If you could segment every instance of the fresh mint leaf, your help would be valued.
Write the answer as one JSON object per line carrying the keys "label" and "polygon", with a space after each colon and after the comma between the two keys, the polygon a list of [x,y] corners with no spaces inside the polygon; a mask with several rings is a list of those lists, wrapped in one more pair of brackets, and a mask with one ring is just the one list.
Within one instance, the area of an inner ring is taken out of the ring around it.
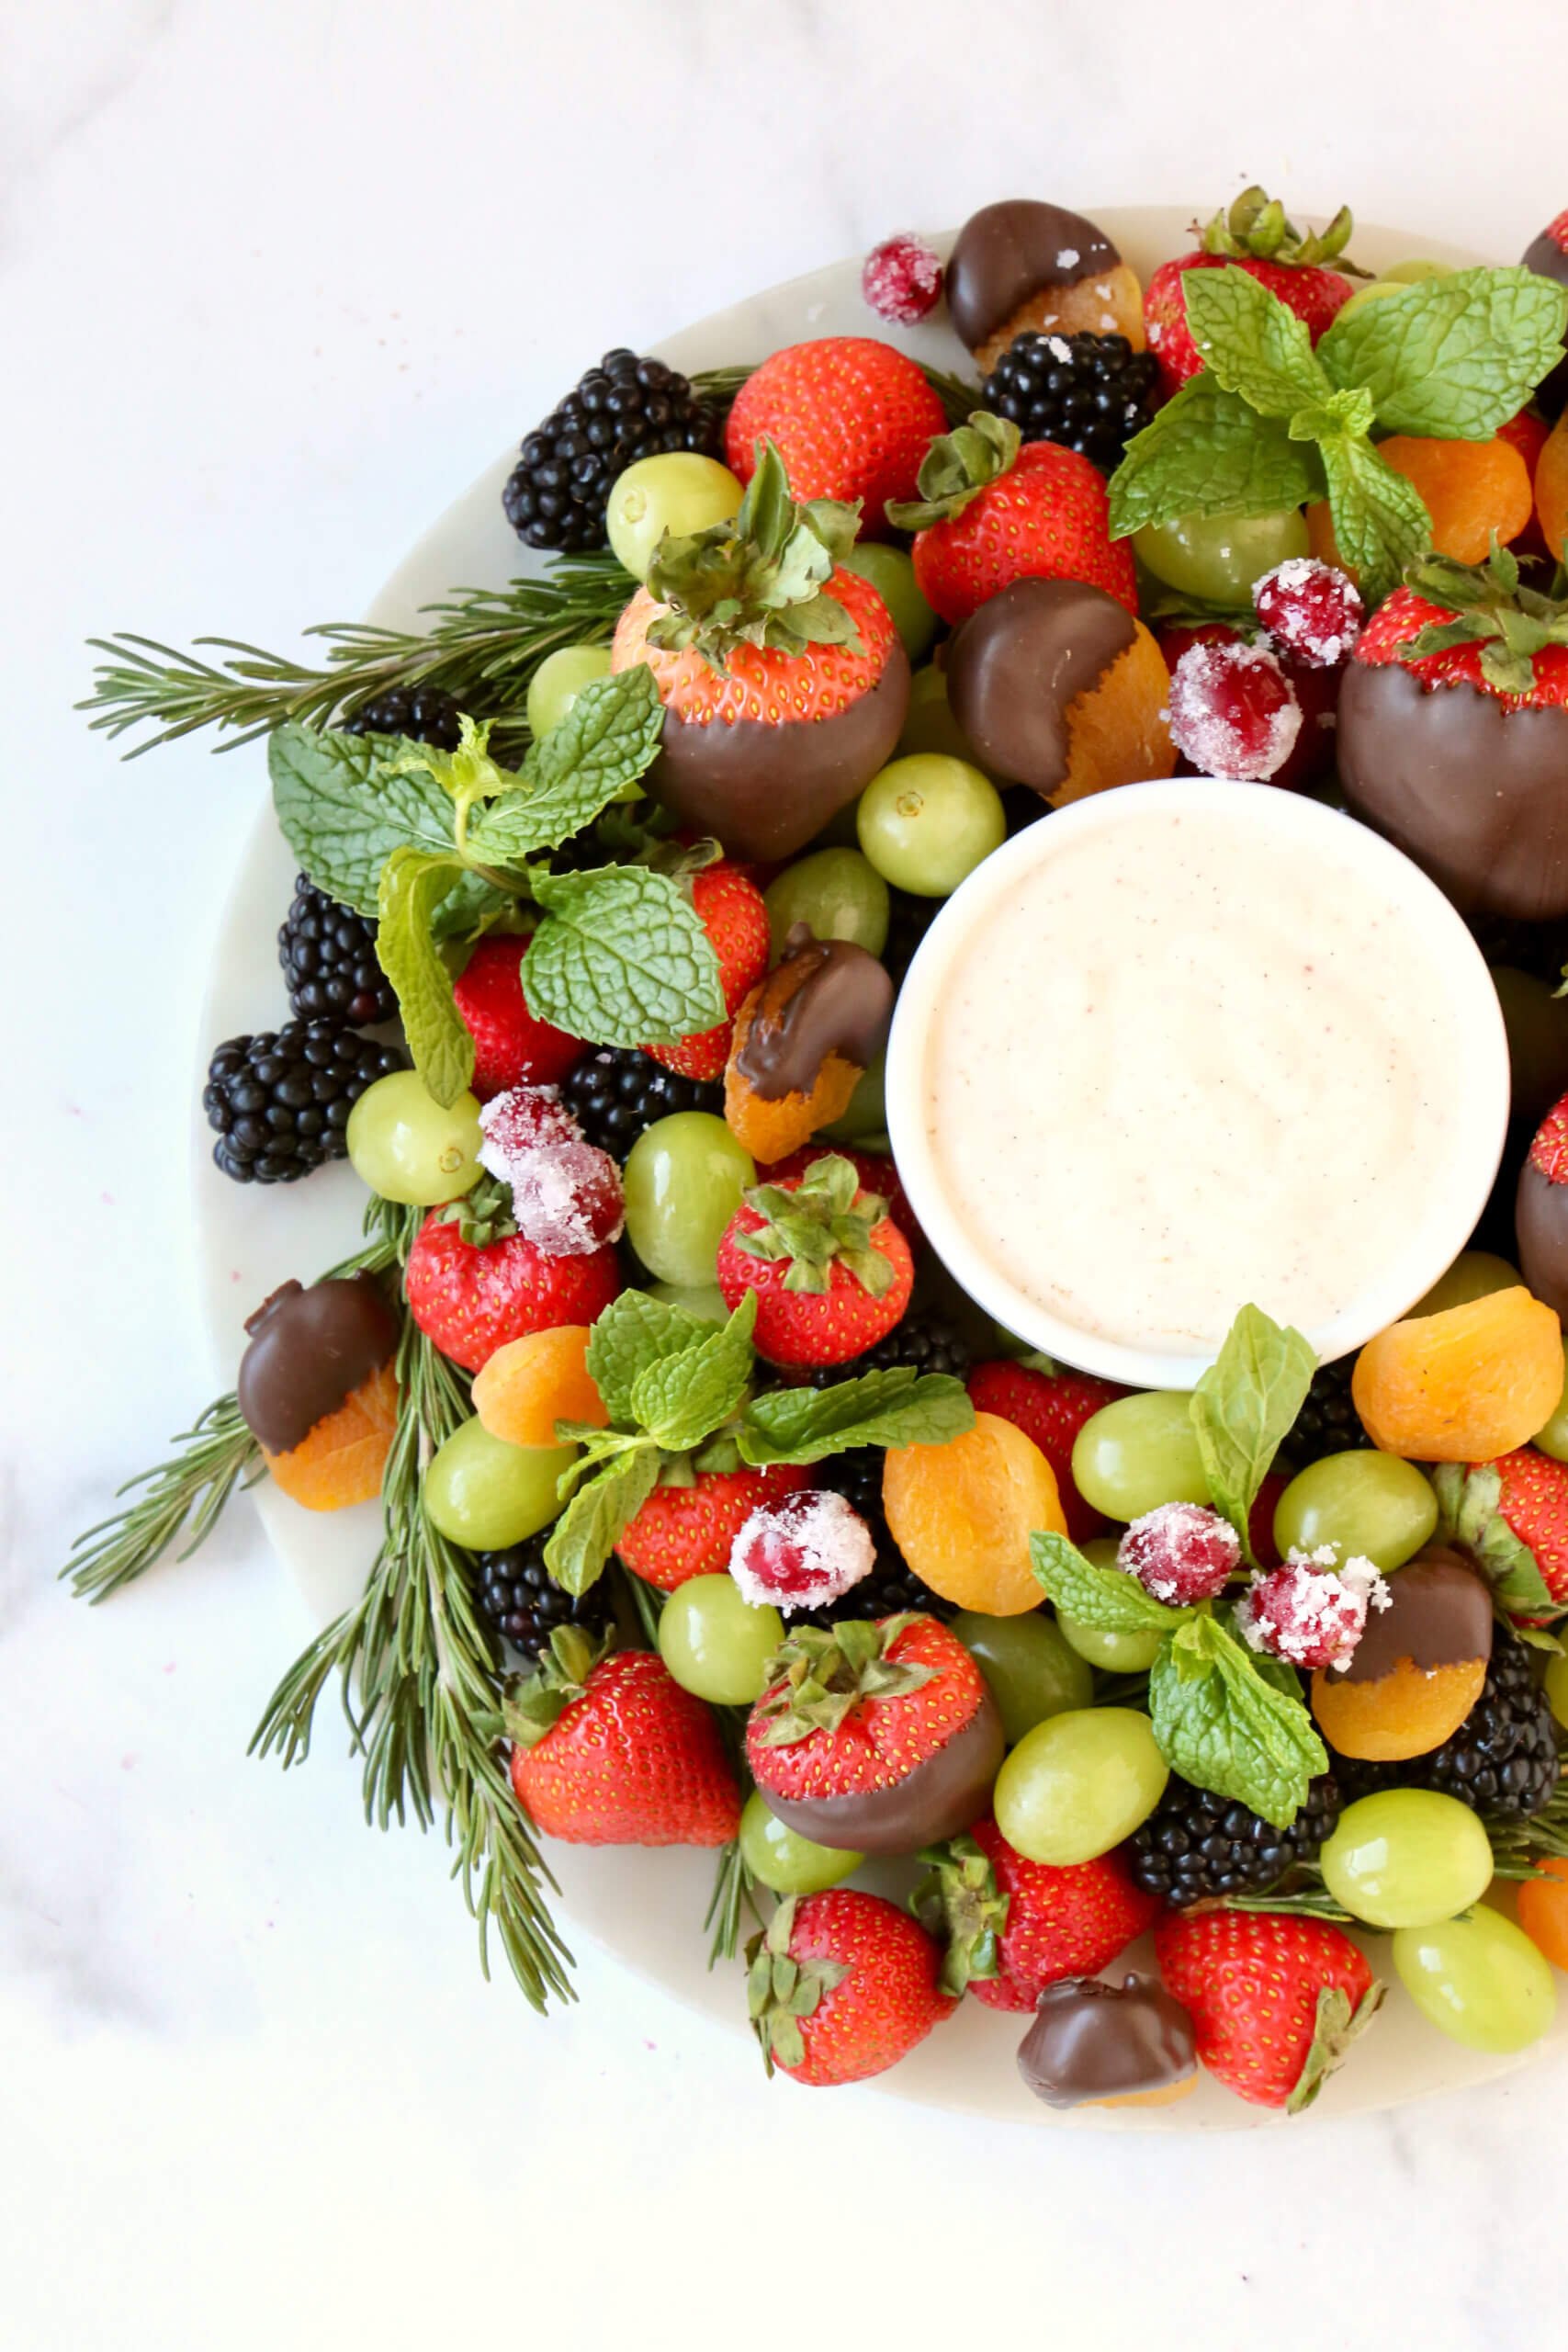
{"label": "fresh mint leaf", "polygon": [[1406,567],[1431,546],[1431,517],[1416,486],[1388,465],[1366,439],[1327,440],[1319,447],[1327,483],[1335,537],[1342,558],[1359,573],[1361,590],[1371,606],[1380,603],[1400,583]]}
{"label": "fresh mint leaf", "polygon": [[1280,1326],[1255,1306],[1247,1305],[1238,1314],[1213,1365],[1202,1375],[1190,1397],[1190,1411],[1213,1501],[1235,1529],[1248,1559],[1252,1559],[1247,1518],[1263,1479],[1307,1395],[1318,1360],[1309,1342],[1294,1329]]}
{"label": "fresh mint leaf", "polygon": [[524,967],[524,995],[534,1015],[594,1044],[625,1046],[675,1039],[711,1029],[725,1020],[727,1010],[715,953],[687,893],[671,878],[646,867],[629,865],[535,877],[534,895],[547,915],[536,933]]}
{"label": "fresh mint leaf", "polygon": [[405,846],[392,850],[382,867],[378,901],[378,960],[396,996],[407,1041],[418,1072],[435,1102],[448,1107],[469,1084],[474,1071],[474,1039],[456,1007],[451,977],[438,952],[432,931],[432,916],[460,869],[449,848],[445,856]]}
{"label": "fresh mint leaf", "polygon": [[622,1454],[575,1494],[555,1523],[545,1547],[545,1564],[554,1579],[568,1592],[578,1596],[598,1580],[619,1536],[652,1492],[660,1476],[658,1449],[650,1446]]}
{"label": "fresh mint leaf", "polygon": [[1151,1670],[1148,1705],[1156,1741],[1170,1768],[1197,1785],[1247,1806],[1277,1827],[1287,1827],[1304,1802],[1312,1779],[1327,1770],[1327,1754],[1298,1690],[1289,1693],[1258,1672],[1251,1654],[1213,1617],[1195,1613],[1162,1644]]}
{"label": "fresh mint leaf", "polygon": [[510,865],[570,840],[639,782],[658,752],[664,715],[651,668],[643,663],[585,686],[564,719],[528,751],[518,788],[493,800],[468,833],[469,852],[483,864]]}
{"label": "fresh mint leaf", "polygon": [[1303,322],[1247,271],[1234,266],[1189,271],[1183,277],[1188,330],[1208,369],[1228,391],[1239,394],[1258,415],[1284,419],[1322,400],[1332,388],[1314,357],[1310,335]]}
{"label": "fresh mint leaf", "polygon": [[1324,483],[1314,449],[1292,440],[1283,420],[1260,418],[1239,394],[1226,390],[1206,370],[1190,379],[1133,440],[1110,484],[1111,534],[1117,537],[1188,514],[1258,514],[1322,497]]}
{"label": "fresh mint leaf", "polygon": [[695,1446],[728,1421],[739,1408],[751,1377],[754,1357],[751,1338],[757,1306],[755,1292],[748,1292],[724,1326],[678,1353],[671,1353],[646,1366],[636,1377],[630,1396],[633,1419],[667,1451],[683,1453]]}
{"label": "fresh mint leaf", "polygon": [[743,1459],[753,1465],[784,1463],[807,1465],[837,1453],[867,1446],[897,1447],[916,1443],[944,1444],[974,1425],[974,1410],[962,1383],[950,1374],[917,1374],[910,1366],[870,1373],[821,1390],[802,1389],[773,1391],[755,1398],[746,1409],[737,1438]]}
{"label": "fresh mint leaf", "polygon": [[586,1367],[614,1423],[629,1426],[634,1421],[633,1395],[638,1376],[665,1359],[690,1351],[713,1328],[685,1309],[635,1289],[626,1289],[600,1314],[592,1328],[585,1356]]}
{"label": "fresh mint leaf", "polygon": [[1150,1596],[1137,1578],[1124,1569],[1095,1566],[1065,1535],[1041,1531],[1031,1535],[1030,1547],[1033,1574],[1054,1604],[1069,1617],[1096,1630],[1117,1633],[1171,1632],[1192,1612],[1166,1606]]}
{"label": "fresh mint leaf", "polygon": [[412,747],[400,739],[344,734],[288,722],[276,729],[268,740],[268,764],[278,822],[299,865],[318,888],[365,916],[377,917],[381,870],[393,850],[405,846],[448,858],[453,854],[452,802],[434,778],[423,770],[393,774],[392,767]]}
{"label": "fresh mint leaf", "polygon": [[1317,362],[1336,386],[1364,386],[1372,398],[1379,424],[1390,433],[1474,440],[1487,440],[1525,405],[1534,389],[1559,361],[1568,316],[1568,290],[1519,266],[1464,270],[1409,286],[1335,322],[1317,345]]}

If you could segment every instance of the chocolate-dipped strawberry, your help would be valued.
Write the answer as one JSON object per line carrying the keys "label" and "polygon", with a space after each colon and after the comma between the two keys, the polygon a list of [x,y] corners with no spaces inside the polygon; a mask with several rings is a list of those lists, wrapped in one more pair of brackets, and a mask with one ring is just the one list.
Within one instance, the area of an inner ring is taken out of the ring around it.
{"label": "chocolate-dipped strawberry", "polygon": [[1461,909],[1539,921],[1568,913],[1568,607],[1520,584],[1518,564],[1503,549],[1481,567],[1430,557],[1384,602],[1357,643],[1341,688],[1337,729],[1340,781],[1349,808],[1407,851]]}
{"label": "chocolate-dipped strawberry", "polygon": [[879,961],[852,941],[815,939],[803,923],[788,933],[784,959],[745,998],[738,1011],[726,1080],[725,1116],[732,1131],[754,1159],[766,1164],[784,1159],[847,1110],[856,1084],[886,1039],[895,993],[891,978]]}
{"label": "chocolate-dipped strawberry", "polygon": [[1553,1308],[1568,1329],[1568,1098],[1566,1094],[1547,1114],[1534,1136],[1520,1173],[1516,1198],[1516,1236],[1519,1265],[1527,1286],[1533,1295]]}
{"label": "chocolate-dipped strawberry", "polygon": [[1026,2087],[1047,2104],[1062,2110],[1083,2106],[1164,2105],[1191,2091],[1197,2081],[1196,2042],[1191,2018],[1153,1976],[1130,1972],[1119,1986],[1093,1978],[1069,1978],[1047,1987],[1038,1999],[1035,2017],[1018,2052],[1018,2065]]}
{"label": "chocolate-dipped strawberry", "polygon": [[872,586],[840,562],[856,537],[856,509],[822,500],[797,506],[790,498],[782,459],[766,442],[737,518],[693,537],[661,543],[648,577],[621,615],[611,650],[614,671],[646,662],[652,668],[665,712],[660,752],[650,774],[650,788],[675,815],[743,859],[782,860],[804,846],[890,758],[903,724],[910,684],[908,660],[886,606]]}
{"label": "chocolate-dipped strawberry", "polygon": [[1491,1587],[1471,1561],[1458,1551],[1434,1544],[1387,1578],[1388,1607],[1371,1614],[1345,1667],[1318,1669],[1312,1680],[1312,1708],[1326,1741],[1342,1755],[1366,1760],[1400,1761],[1438,1748],[1458,1729],[1480,1695],[1492,1651],[1495,1613]]}
{"label": "chocolate-dipped strawberry", "polygon": [[1177,757],[1168,727],[1169,674],[1152,636],[1118,598],[1081,580],[1023,578],[990,597],[963,623],[949,645],[945,667],[950,705],[960,728],[985,769],[999,779],[1029,786],[1055,806],[1120,783],[1170,775]]}
{"label": "chocolate-dipped strawberry", "polygon": [[824,1846],[879,1855],[908,1855],[965,1828],[986,1812],[1006,1747],[999,1712],[974,1660],[954,1636],[930,1616],[905,1613],[875,1623],[847,1619],[825,1629],[805,1626],[793,1633],[771,1663],[768,1687],[750,1713],[746,1752],[753,1778],[770,1809],[789,1827]]}
{"label": "chocolate-dipped strawberry", "polygon": [[[1568,286],[1568,209],[1560,213],[1527,247],[1520,258],[1523,266],[1562,286]],[[1568,400],[1568,358],[1563,359],[1538,389],[1537,397],[1549,414],[1555,414]]]}
{"label": "chocolate-dipped strawberry", "polygon": [[291,1279],[266,1299],[245,1322],[249,1343],[241,1363],[236,1386],[240,1412],[259,1442],[276,1485],[309,1509],[326,1510],[369,1499],[378,1495],[396,1422],[398,1390],[393,1361],[399,1340],[399,1323],[374,1278],[363,1274],[318,1282],[308,1289]]}
{"label": "chocolate-dipped strawberry", "polygon": [[1010,199],[989,205],[972,216],[960,232],[948,264],[946,281],[950,314],[956,334],[970,348],[982,372],[987,374],[1016,335],[1027,330],[1123,334],[1137,351],[1145,345],[1141,284],[1110,239],[1090,220],[1054,204],[1032,199]]}

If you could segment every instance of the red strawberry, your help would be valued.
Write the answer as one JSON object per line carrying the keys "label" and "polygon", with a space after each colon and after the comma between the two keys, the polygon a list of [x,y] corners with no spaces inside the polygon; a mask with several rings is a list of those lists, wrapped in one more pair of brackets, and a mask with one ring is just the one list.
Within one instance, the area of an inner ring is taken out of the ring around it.
{"label": "red strawberry", "polygon": [[1554,1603],[1568,1607],[1568,1466],[1529,1445],[1483,1464],[1438,1465],[1433,1474],[1447,1532],[1474,1557],[1506,1601],[1506,1581],[1510,1574],[1538,1569]]}
{"label": "red strawberry", "polygon": [[887,607],[870,583],[843,567],[858,527],[852,508],[823,501],[806,508],[790,502],[778,449],[768,444],[736,521],[660,547],[648,578],[623,611],[612,646],[612,670],[649,664],[666,711],[654,783],[660,801],[697,834],[716,836],[735,860],[768,862],[791,857],[858,793],[894,752],[908,700],[908,664]]}
{"label": "red strawberry", "polygon": [[1328,1922],[1289,1915],[1217,1910],[1191,1915],[1167,1914],[1155,1929],[1156,1954],[1166,1987],[1191,2016],[1201,2064],[1246,2100],[1294,2113],[1308,2106],[1381,2004],[1383,1992],[1360,1951],[1341,1929]]}
{"label": "red strawberry", "polygon": [[693,904],[716,955],[728,1018],[711,1029],[671,1043],[652,1042],[643,1048],[651,1057],[687,1077],[708,1081],[722,1076],[729,1055],[735,1010],[768,969],[771,932],[766,904],[759,888],[733,865],[722,860],[692,875],[688,885]]}
{"label": "red strawberry", "polygon": [[886,537],[885,504],[913,494],[919,466],[933,437],[944,430],[946,420],[942,401],[914,361],[884,341],[866,337],[833,337],[795,345],[773,354],[752,373],[731,406],[726,435],[726,462],[744,484],[752,479],[757,441],[770,438],[781,452],[794,499],[863,503],[862,537]]}
{"label": "red strawberry", "polygon": [[886,1154],[823,1142],[814,1142],[802,1146],[787,1157],[757,1170],[760,1183],[779,1184],[802,1176],[820,1159],[837,1155],[849,1160],[855,1170],[863,1190],[885,1198],[888,1214],[915,1251],[924,1246],[924,1237],[905,1192],[893,1159]]}
{"label": "red strawberry", "polygon": [[943,1988],[955,1993],[967,1988],[988,2006],[1012,2011],[1032,2011],[1045,1986],[1075,1976],[1096,1975],[1152,1924],[1161,1908],[1159,1898],[1137,1889],[1114,1852],[1083,1864],[1061,1867],[1036,1864],[1016,1852],[988,1816],[931,1854],[932,1874],[916,1893],[918,1912],[946,1941]]}
{"label": "red strawberry", "polygon": [[1024,1431],[1044,1455],[1055,1474],[1070,1538],[1079,1544],[1102,1532],[1109,1522],[1082,1498],[1072,1479],[1071,1460],[1074,1442],[1086,1420],[1128,1391],[1092,1375],[1071,1371],[1043,1372],[1004,1359],[976,1364],[965,1385],[975,1409],[998,1415]]}
{"label": "red strawberry", "polygon": [[919,591],[944,620],[958,624],[1010,583],[1024,576],[1082,580],[1113,595],[1136,616],[1137,584],[1130,543],[1110,539],[1108,499],[1103,478],[1088,458],[1047,441],[1022,443],[1016,424],[976,411],[967,425],[934,441],[919,473],[920,499],[890,508],[891,520],[916,533],[912,554]]}
{"label": "red strawberry", "polygon": [[408,1257],[404,1292],[414,1321],[444,1355],[470,1372],[478,1372],[499,1348],[518,1338],[559,1325],[591,1325],[624,1287],[615,1250],[609,1244],[580,1255],[551,1256],[516,1232],[506,1217],[496,1238],[478,1238],[497,1233],[496,1223],[475,1225],[461,1215],[469,1204],[454,1204],[425,1217]]}
{"label": "red strawberry", "polygon": [[853,1164],[835,1153],[816,1162],[804,1177],[778,1185],[762,1184],[748,1192],[719,1242],[716,1272],[720,1291],[732,1311],[750,1290],[758,1295],[754,1341],[759,1352],[782,1367],[844,1363],[874,1345],[897,1324],[908,1306],[914,1278],[909,1245],[887,1213],[882,1196],[862,1192]]}
{"label": "red strawberry", "polygon": [[[1561,213],[1531,242],[1521,257],[1522,266],[1561,285],[1568,286],[1568,209]],[[1539,389],[1539,395],[1555,415],[1568,396],[1568,358],[1559,362]]]}
{"label": "red strawberry", "polygon": [[458,1011],[475,1040],[474,1093],[482,1101],[522,1084],[557,1084],[587,1051],[584,1042],[534,1016],[525,1001],[520,970],[530,942],[525,938],[493,933],[479,941],[453,989]]}
{"label": "red strawberry", "polygon": [[649,1583],[668,1593],[695,1576],[725,1573],[736,1534],[750,1514],[810,1484],[809,1472],[792,1464],[725,1472],[697,1472],[692,1484],[657,1487],[618,1538],[615,1548],[624,1564]]}
{"label": "red strawberry", "polygon": [[568,1625],[553,1633],[551,1652],[506,1704],[506,1722],[514,1740],[510,1771],[514,1792],[541,1831],[570,1843],[722,1846],[737,1835],[740,1807],[739,1790],[711,1709],[675,1681],[659,1657],[641,1651],[604,1657],[581,1627]]}
{"label": "red strawberry", "polygon": [[773,1813],[789,1826],[819,1843],[874,1854],[905,1854],[956,1834],[986,1812],[1006,1747],[1000,1716],[976,1664],[958,1639],[931,1616],[904,1613],[875,1623],[854,1620],[795,1629],[772,1662],[776,1676],[751,1711],[747,1728],[747,1756],[753,1778]]}
{"label": "red strawberry", "polygon": [[[1514,655],[1504,634],[1522,618],[1510,580],[1511,554],[1506,549],[1487,566],[1459,567],[1445,560],[1416,571],[1416,584],[1399,587],[1384,601],[1363,631],[1352,657],[1352,666],[1398,664],[1411,669],[1427,690],[1463,684],[1495,699],[1506,708],[1568,707],[1568,605],[1548,609],[1540,624],[1562,632],[1530,654]],[[1429,653],[1417,652],[1413,642],[1427,628],[1454,628],[1461,618],[1459,607],[1420,593],[1427,585],[1440,594],[1445,581],[1462,571],[1479,601],[1464,605],[1462,617],[1474,633]],[[1517,673],[1512,688],[1502,683],[1506,671]]]}
{"label": "red strawberry", "polygon": [[771,2074],[776,2068],[802,2083],[821,2086],[861,2080],[888,2069],[918,2045],[956,2006],[939,1987],[940,1949],[916,1922],[886,1899],[844,1888],[780,1904],[767,1929],[748,1946],[750,2013]]}
{"label": "red strawberry", "polygon": [[1185,275],[1192,269],[1239,266],[1303,320],[1314,345],[1353,291],[1348,277],[1325,266],[1342,254],[1354,225],[1349,211],[1343,208],[1322,234],[1302,234],[1288,220],[1278,202],[1270,202],[1260,188],[1252,187],[1236,199],[1227,214],[1218,213],[1203,232],[1200,249],[1162,265],[1150,279],[1144,300],[1147,346],[1156,356],[1166,389],[1172,392],[1204,366],[1187,324]]}

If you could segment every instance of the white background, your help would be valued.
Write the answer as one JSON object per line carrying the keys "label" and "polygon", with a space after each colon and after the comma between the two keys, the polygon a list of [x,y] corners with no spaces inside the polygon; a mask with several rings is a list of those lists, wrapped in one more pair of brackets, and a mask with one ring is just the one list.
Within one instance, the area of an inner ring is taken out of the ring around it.
{"label": "white background", "polygon": [[220,900],[265,784],[259,757],[181,745],[128,768],[73,715],[89,632],[129,627],[179,643],[205,628],[288,649],[309,620],[353,616],[430,518],[594,359],[907,225],[943,226],[999,195],[1213,206],[1256,175],[1309,212],[1354,205],[1509,259],[1568,198],[1563,12],[1552,0],[1229,9],[998,0],[979,8],[866,0],[0,0],[0,479],[4,506],[5,1396],[0,1401],[0,2339],[14,2352],[371,2344],[840,2339],[874,2311],[967,2340],[1454,2348],[1546,2343],[1560,2314],[1562,2071],[1377,2118],[1197,2144],[967,2125],[861,2093],[765,2086],[744,2047],[586,1952],[580,2008],[539,2025],[504,1982],[486,1990],[435,1841],[367,1835],[331,1712],[309,1770],[288,1778],[243,1756],[261,1700],[310,1629],[243,1506],[200,1558],[89,1616],[51,1582],[69,1535],[204,1402],[210,1387],[192,1310],[184,1168],[197,1003]]}

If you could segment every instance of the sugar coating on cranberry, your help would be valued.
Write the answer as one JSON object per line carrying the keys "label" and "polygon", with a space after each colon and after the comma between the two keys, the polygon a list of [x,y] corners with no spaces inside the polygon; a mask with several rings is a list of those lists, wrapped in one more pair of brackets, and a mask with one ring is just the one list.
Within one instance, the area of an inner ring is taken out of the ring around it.
{"label": "sugar coating on cranberry", "polygon": [[588,1143],[554,1088],[523,1087],[498,1095],[480,1109],[480,1165],[511,1189],[513,1219],[522,1236],[548,1256],[585,1255],[619,1238],[624,1227],[624,1197],[620,1169],[609,1155]]}
{"label": "sugar coating on cranberry", "polygon": [[1363,623],[1364,606],[1358,589],[1344,572],[1313,557],[1291,557],[1254,583],[1253,599],[1258,616],[1278,646],[1308,668],[1337,668],[1349,659]]}
{"label": "sugar coating on cranberry", "polygon": [[870,1573],[876,1555],[870,1527],[840,1493],[827,1489],[803,1489],[752,1512],[736,1533],[728,1565],[730,1574],[745,1600],[753,1605],[773,1605],[784,1612],[816,1607],[839,1598]]}
{"label": "sugar coating on cranberry", "polygon": [[1266,780],[1285,764],[1300,732],[1303,715],[1293,689],[1276,656],[1265,646],[1236,642],[1193,644],[1179,658],[1171,677],[1168,711],[1169,732],[1177,747],[1201,773],[1235,780]]}
{"label": "sugar coating on cranberry", "polygon": [[1256,1572],[1237,1606],[1237,1626],[1247,1645],[1304,1671],[1347,1668],[1364,1631],[1371,1610],[1387,1610],[1392,1599],[1386,1579],[1371,1562],[1357,1555],[1339,1566],[1337,1545],[1324,1544],[1309,1553],[1292,1547],[1283,1563],[1272,1571]]}
{"label": "sugar coating on cranberry", "polygon": [[864,300],[879,317],[895,323],[914,324],[931,313],[942,296],[943,271],[935,251],[918,235],[899,232],[874,247],[863,266],[862,285]]}
{"label": "sugar coating on cranberry", "polygon": [[1120,1542],[1117,1565],[1137,1578],[1153,1598],[1170,1605],[1189,1606],[1217,1594],[1240,1565],[1241,1546],[1235,1532],[1227,1521],[1208,1508],[1186,1502],[1174,1502],[1156,1508],[1132,1523]]}

